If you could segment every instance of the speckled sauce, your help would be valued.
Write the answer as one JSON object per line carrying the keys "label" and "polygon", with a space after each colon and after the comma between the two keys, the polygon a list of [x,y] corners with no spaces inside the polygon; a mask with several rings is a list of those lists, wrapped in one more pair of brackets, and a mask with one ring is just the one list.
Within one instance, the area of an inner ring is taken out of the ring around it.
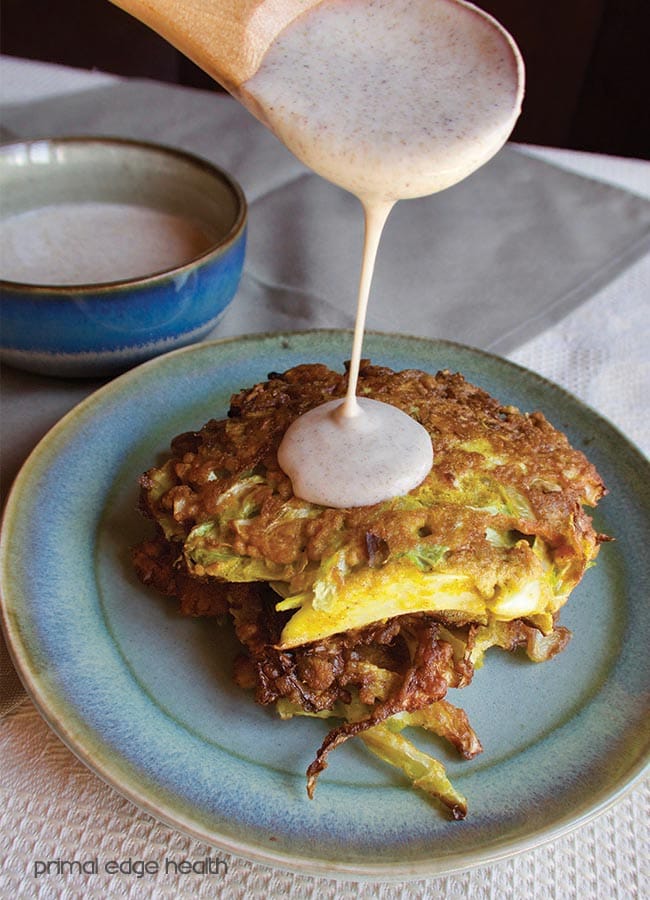
{"label": "speckled sauce", "polygon": [[313,170],[360,197],[394,200],[427,195],[460,181],[491,157],[509,136],[519,111],[521,100],[521,60],[510,38],[493,20],[480,11],[457,0],[326,0],[291,23],[270,47],[258,72],[242,88],[242,100],[251,95],[268,125],[296,156]]}
{"label": "speckled sauce", "polygon": [[101,202],[66,202],[46,206],[10,216],[0,221],[0,278],[14,282],[57,286],[105,283],[143,277],[183,265],[208,250],[212,242],[209,236],[194,223],[177,215],[132,204]]}
{"label": "speckled sauce", "polygon": [[[428,433],[412,418],[396,407],[367,398],[357,399],[358,415],[345,416],[345,400],[335,400],[319,406],[300,417],[291,425],[279,449],[279,463],[292,480],[294,492],[305,500],[328,506],[372,505],[386,499],[386,484],[390,485],[390,496],[402,495],[424,479],[430,470],[433,459],[432,445]],[[352,460],[354,465],[341,465],[341,460]],[[394,466],[396,457],[404,464],[398,467]],[[313,464],[316,451],[317,465]]]}
{"label": "speckled sauce", "polygon": [[[374,261],[385,221],[395,201],[429,195],[459,182],[491,158],[506,141],[519,114],[523,92],[523,63],[514,42],[495,20],[463,0],[326,0],[298,18],[273,42],[256,73],[241,89],[239,97],[297,157],[317,173],[357,196],[363,205],[366,229],[348,393],[339,415],[327,415],[287,434],[281,448],[281,460],[299,496],[332,506],[357,506],[405,493],[421,483],[431,465],[429,437],[416,422],[411,429],[413,446],[420,448],[415,460],[394,438],[392,408],[373,409],[372,442],[359,420],[369,414],[355,397]],[[379,489],[368,493],[367,486],[372,479]],[[310,484],[311,497],[302,494]]]}

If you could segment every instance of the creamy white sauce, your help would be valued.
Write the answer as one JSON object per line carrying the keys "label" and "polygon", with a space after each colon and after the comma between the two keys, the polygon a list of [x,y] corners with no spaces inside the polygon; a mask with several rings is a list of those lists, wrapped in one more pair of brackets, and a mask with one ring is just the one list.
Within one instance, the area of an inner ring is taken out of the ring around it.
{"label": "creamy white sauce", "polygon": [[[398,408],[369,398],[362,397],[357,400],[359,414],[347,418],[343,412],[344,400],[334,400],[316,407],[294,421],[286,433],[278,454],[280,465],[291,479],[295,495],[314,503],[336,507],[355,505],[371,505],[386,499],[388,484],[389,496],[398,496],[406,493],[425,478],[431,467],[433,459],[432,445],[428,433],[412,418]],[[352,460],[354,465],[341,465],[345,460]],[[395,468],[396,457],[404,464]],[[318,459],[317,465],[313,465],[314,451]]]}
{"label": "creamy white sauce", "polygon": [[[365,211],[366,233],[347,398],[335,415],[307,416],[304,423],[289,430],[280,448],[280,463],[290,476],[297,495],[330,506],[358,506],[406,493],[422,481],[431,465],[431,442],[425,430],[412,420],[412,438],[396,440],[393,408],[384,404],[372,408],[372,424],[361,424],[370,411],[355,398],[369,292],[376,253],[385,220],[396,200],[428,195],[456,184],[488,160],[504,144],[519,114],[523,90],[523,69],[520,55],[508,34],[490,17],[461,0],[325,0],[292,23],[271,45],[257,73],[242,87],[238,97],[311,169],[359,197]],[[415,455],[402,449],[412,439]],[[378,489],[368,493],[368,483],[374,479]]]}
{"label": "creamy white sauce", "polygon": [[0,221],[0,278],[20,283],[56,286],[104,283],[142,277],[183,265],[207,250],[212,242],[209,236],[195,224],[177,215],[144,207],[119,203],[97,202],[74,203],[66,202],[46,206],[11,216]]}
{"label": "creamy white sauce", "polygon": [[495,22],[476,8],[454,0],[326,0],[298,18],[272,43],[257,73],[241,88],[241,100],[250,96],[257,111],[286,146],[310,168],[359,197],[392,200],[428,195],[456,183],[480,166],[505,142],[517,117],[521,100],[519,57],[510,38]]}

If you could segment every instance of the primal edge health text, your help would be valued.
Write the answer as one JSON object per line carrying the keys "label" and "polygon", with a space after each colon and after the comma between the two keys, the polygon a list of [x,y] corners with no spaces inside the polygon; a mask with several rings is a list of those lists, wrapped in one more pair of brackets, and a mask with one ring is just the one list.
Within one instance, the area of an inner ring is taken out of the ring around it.
{"label": "primal edge health text", "polygon": [[35,860],[33,866],[33,874],[35,878],[56,875],[60,876],[79,875],[119,874],[141,878],[162,873],[166,875],[227,875],[228,867],[225,860],[215,857],[207,857],[196,860],[167,858],[162,861],[127,858],[122,860],[112,859],[101,862],[97,857],[85,859],[70,859]]}

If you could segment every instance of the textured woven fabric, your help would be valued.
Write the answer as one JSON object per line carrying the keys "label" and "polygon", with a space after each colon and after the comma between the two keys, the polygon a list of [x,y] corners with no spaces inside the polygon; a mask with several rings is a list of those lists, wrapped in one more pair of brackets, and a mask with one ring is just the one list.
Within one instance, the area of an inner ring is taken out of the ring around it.
{"label": "textured woven fabric", "polygon": [[650,338],[650,257],[646,256],[623,273],[610,285],[596,294],[592,300],[564,318],[560,324],[523,345],[509,355],[510,359],[546,377],[565,388],[613,423],[646,454],[650,455],[650,418],[649,411],[650,381],[650,355],[647,342]]}
{"label": "textured woven fabric", "polygon": [[[2,896],[53,898],[111,897],[171,900],[180,897],[266,898],[273,900],[284,897],[326,900],[393,898],[441,900],[460,898],[507,900],[628,900],[649,897],[650,887],[648,806],[650,799],[650,781],[634,790],[610,811],[572,833],[532,851],[491,865],[440,878],[397,884],[369,882],[351,883],[291,874],[234,857],[168,828],[134,807],[82,766],[52,733],[27,700],[0,727],[0,752],[6,776],[0,789],[0,847]],[[54,865],[49,875],[34,876],[35,862],[63,859],[86,862],[96,860],[101,871],[111,860],[155,861],[161,866],[155,875],[104,874],[57,875]],[[164,873],[165,860],[198,862],[208,857],[225,861],[227,873],[177,875],[174,870]]]}
{"label": "textured woven fabric", "polygon": [[0,718],[11,712],[25,697],[25,693],[21,682],[13,666],[9,653],[1,633],[0,634]]}

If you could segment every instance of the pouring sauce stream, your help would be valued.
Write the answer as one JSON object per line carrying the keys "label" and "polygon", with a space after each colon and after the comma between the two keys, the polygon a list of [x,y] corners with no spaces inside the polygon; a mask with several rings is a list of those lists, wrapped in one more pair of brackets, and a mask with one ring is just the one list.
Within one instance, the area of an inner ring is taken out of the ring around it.
{"label": "pouring sauce stream", "polygon": [[368,301],[375,260],[384,224],[396,200],[429,195],[461,181],[488,160],[506,141],[519,113],[523,90],[523,68],[519,52],[509,35],[489,15],[461,0],[324,0],[289,24],[269,47],[257,72],[234,93],[309,168],[358,197],[365,213],[365,238],[347,396],[299,418],[288,430],[279,449],[279,462],[292,481],[296,495],[313,502],[338,507],[367,505],[404,494],[421,483],[433,463],[432,443],[422,425],[396,407],[356,397]]}

